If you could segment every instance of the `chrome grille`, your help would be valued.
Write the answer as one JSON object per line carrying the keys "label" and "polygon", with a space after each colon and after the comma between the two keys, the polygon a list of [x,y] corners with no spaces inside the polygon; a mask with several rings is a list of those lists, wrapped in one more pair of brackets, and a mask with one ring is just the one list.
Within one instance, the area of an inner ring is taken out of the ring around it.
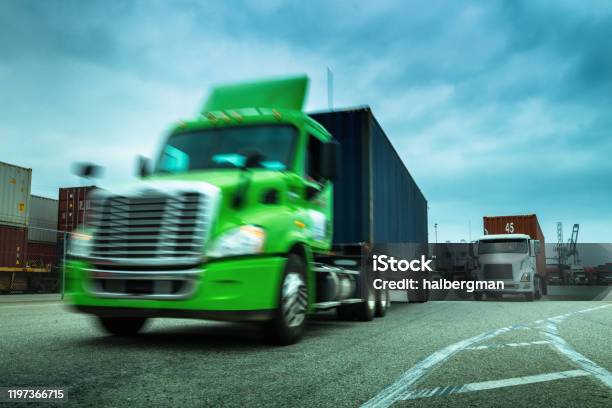
{"label": "chrome grille", "polygon": [[484,269],[484,279],[506,279],[513,280],[512,266],[511,264],[485,264]]}
{"label": "chrome grille", "polygon": [[206,195],[199,192],[182,192],[170,195],[157,191],[132,197],[119,195],[102,196],[95,200],[93,213],[89,221],[94,229],[94,233],[90,257],[96,259],[118,261],[124,260],[132,264],[142,261],[171,264],[196,262],[202,258],[202,247],[209,223],[208,214],[209,201]]}

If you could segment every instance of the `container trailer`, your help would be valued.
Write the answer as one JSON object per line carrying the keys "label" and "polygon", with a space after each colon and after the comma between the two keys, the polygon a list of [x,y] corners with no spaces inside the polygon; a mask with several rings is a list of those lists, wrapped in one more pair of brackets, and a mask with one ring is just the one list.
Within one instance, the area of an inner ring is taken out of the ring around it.
{"label": "container trailer", "polygon": [[367,320],[384,315],[389,303],[387,293],[373,290],[373,272],[363,260],[363,253],[375,243],[409,239],[427,240],[427,203],[368,108],[333,112],[320,112],[310,116],[302,111],[307,82],[306,76],[286,79],[217,87],[213,90],[200,115],[173,127],[154,166],[142,159],[140,166],[141,181],[92,194],[93,208],[84,228],[72,234],[67,264],[69,297],[77,310],[97,316],[103,328],[117,335],[139,332],[149,317],[192,317],[219,320],[260,322],[274,342],[287,345],[301,339],[307,315],[335,307],[340,318]]}
{"label": "container trailer", "polygon": [[[477,241],[476,252],[478,256],[478,265],[477,276],[479,280],[500,280],[504,282],[504,290],[487,291],[486,296],[498,297],[504,294],[523,294],[527,300],[539,299],[542,294],[547,294],[545,246],[544,238],[536,214],[527,215],[483,217],[484,235]],[[477,300],[481,300],[485,293],[475,291],[474,295]]]}

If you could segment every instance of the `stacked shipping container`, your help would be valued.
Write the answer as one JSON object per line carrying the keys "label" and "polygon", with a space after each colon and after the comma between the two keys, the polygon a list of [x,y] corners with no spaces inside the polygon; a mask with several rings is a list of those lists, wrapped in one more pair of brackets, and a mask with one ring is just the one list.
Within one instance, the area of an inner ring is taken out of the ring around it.
{"label": "stacked shipping container", "polygon": [[31,181],[32,173],[31,169],[0,162],[0,290],[20,285],[15,283],[15,269],[24,268],[27,239],[27,226],[29,214]]}
{"label": "stacked shipping container", "polygon": [[32,170],[6,163],[0,161],[0,271],[4,272],[12,268],[21,267],[24,263],[24,257],[26,242],[26,229],[29,215],[31,179],[32,175]]}
{"label": "stacked shipping container", "polygon": [[6,163],[0,161],[0,291],[20,291],[44,289],[48,290],[57,287],[57,251],[56,247],[57,233],[58,200],[31,195],[32,170]]}
{"label": "stacked shipping container", "polygon": [[57,230],[64,232],[71,232],[77,229],[78,226],[82,224],[87,212],[91,209],[91,205],[88,199],[90,192],[97,188],[94,186],[86,186],[82,187],[68,187],[59,189],[59,201],[57,221]]}

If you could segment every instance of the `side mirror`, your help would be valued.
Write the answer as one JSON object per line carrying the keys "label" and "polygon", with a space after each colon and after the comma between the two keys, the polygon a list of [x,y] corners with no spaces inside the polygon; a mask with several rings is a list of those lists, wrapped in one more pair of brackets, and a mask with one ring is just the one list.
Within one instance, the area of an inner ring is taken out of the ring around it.
{"label": "side mirror", "polygon": [[100,166],[93,163],[84,162],[82,163],[74,163],[72,167],[72,172],[76,175],[80,177],[90,179],[99,178],[102,176],[104,169]]}
{"label": "side mirror", "polygon": [[332,140],[324,144],[323,143],[322,151],[320,175],[324,178],[332,182],[336,180],[339,174],[338,168],[341,159],[340,154],[341,156],[340,150],[341,146],[336,140],[332,139]]}
{"label": "side mirror", "polygon": [[143,178],[150,175],[152,171],[151,170],[151,163],[150,159],[147,158],[142,156],[137,156],[137,175],[142,178]]}
{"label": "side mirror", "polygon": [[529,240],[529,252],[530,256],[534,257],[537,256],[537,255],[539,251],[539,241],[533,240]]}

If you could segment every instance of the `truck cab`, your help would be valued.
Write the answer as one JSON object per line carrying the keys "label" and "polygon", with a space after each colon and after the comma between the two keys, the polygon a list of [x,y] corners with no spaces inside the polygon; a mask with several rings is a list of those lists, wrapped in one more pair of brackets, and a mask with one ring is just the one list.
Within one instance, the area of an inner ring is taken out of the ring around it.
{"label": "truck cab", "polygon": [[141,179],[135,183],[97,191],[92,198],[94,205],[84,232],[72,235],[66,268],[71,302],[77,310],[97,316],[104,329],[114,334],[133,334],[140,330],[149,317],[190,317],[216,320],[260,322],[275,342],[288,345],[300,339],[307,314],[326,308],[337,308],[342,316],[369,320],[384,313],[357,261],[360,254],[331,253],[333,184],[339,159],[338,145],[328,131],[301,110],[307,83],[305,76],[290,79],[216,87],[201,113],[172,127],[153,165],[141,163]]}
{"label": "truck cab", "polygon": [[585,269],[582,265],[571,265],[570,268],[571,280],[573,284],[580,285],[585,285],[589,283],[587,277],[587,275]]}
{"label": "truck cab", "polygon": [[542,278],[537,271],[537,257],[540,251],[540,242],[525,234],[499,234],[481,236],[476,245],[479,266],[476,274],[478,280],[504,281],[504,289],[485,292],[475,292],[475,298],[480,301],[485,293],[487,297],[498,298],[505,294],[521,294],[528,300],[539,299],[542,293]]}

